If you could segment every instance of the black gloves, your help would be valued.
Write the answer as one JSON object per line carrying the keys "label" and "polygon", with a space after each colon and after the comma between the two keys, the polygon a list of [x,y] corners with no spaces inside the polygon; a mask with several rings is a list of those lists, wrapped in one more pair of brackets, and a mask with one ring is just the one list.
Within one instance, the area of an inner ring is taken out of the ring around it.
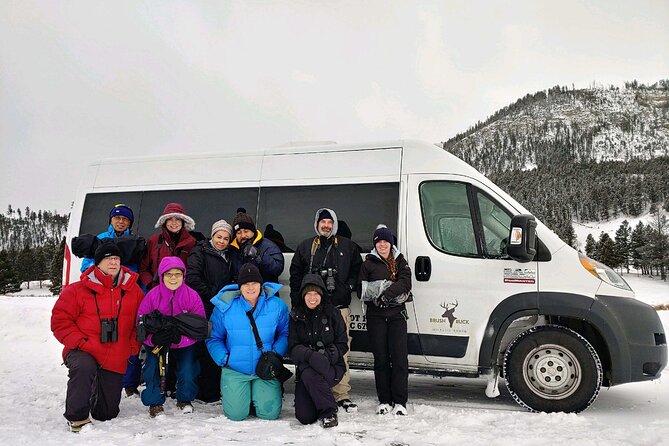
{"label": "black gloves", "polygon": [[152,337],[152,343],[157,346],[167,346],[179,343],[181,339],[181,335],[179,331],[176,326],[172,325],[168,325],[156,333]]}
{"label": "black gloves", "polygon": [[340,357],[340,355],[339,351],[334,344],[329,344],[325,349],[324,355],[328,358],[329,362],[333,365],[337,363]]}
{"label": "black gloves", "polygon": [[242,251],[243,258],[245,263],[253,263],[257,266],[260,266],[262,258],[257,248],[250,242],[248,242],[243,246]]}

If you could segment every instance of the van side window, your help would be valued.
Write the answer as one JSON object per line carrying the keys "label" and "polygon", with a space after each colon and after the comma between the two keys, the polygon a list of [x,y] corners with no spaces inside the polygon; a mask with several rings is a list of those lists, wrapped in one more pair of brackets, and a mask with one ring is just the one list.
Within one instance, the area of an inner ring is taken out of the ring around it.
{"label": "van side window", "polygon": [[450,254],[469,256],[479,256],[474,229],[466,184],[462,183],[441,181],[423,182],[420,186],[420,198],[424,225],[430,240],[437,248]]}
{"label": "van side window", "polygon": [[478,190],[476,194],[478,206],[481,218],[481,223],[483,231],[483,240],[482,242],[486,257],[500,257],[506,254],[506,245],[512,217],[508,213],[489,197]]}
{"label": "van side window", "polygon": [[398,212],[399,183],[370,183],[361,184],[261,187],[258,211],[257,228],[263,231],[271,224],[272,230],[280,233],[287,249],[294,250],[302,240],[315,236],[314,219],[316,210],[322,207],[332,208],[340,221],[338,235],[349,237],[361,247],[362,252],[371,252],[371,237],[378,223],[384,223],[395,233],[397,228]]}

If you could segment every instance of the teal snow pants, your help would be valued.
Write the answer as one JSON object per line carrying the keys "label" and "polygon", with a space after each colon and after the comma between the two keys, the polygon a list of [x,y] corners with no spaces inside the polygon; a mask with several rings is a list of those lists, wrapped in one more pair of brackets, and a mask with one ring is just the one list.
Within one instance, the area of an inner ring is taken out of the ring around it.
{"label": "teal snow pants", "polygon": [[261,419],[273,420],[279,417],[282,407],[282,398],[281,385],[278,380],[264,380],[255,375],[247,375],[226,367],[222,369],[221,382],[222,407],[224,415],[231,420],[238,421],[246,419],[249,415],[251,402],[253,402],[257,417]]}

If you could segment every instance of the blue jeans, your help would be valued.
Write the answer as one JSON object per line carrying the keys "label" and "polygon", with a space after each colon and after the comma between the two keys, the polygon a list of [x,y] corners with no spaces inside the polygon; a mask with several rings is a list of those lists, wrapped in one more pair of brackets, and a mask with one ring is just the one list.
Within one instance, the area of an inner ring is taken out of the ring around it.
{"label": "blue jeans", "polygon": [[141,377],[142,363],[138,355],[133,355],[128,358],[128,366],[122,380],[123,388],[136,388],[140,385]]}
{"label": "blue jeans", "polygon": [[[180,402],[190,402],[195,399],[198,389],[196,380],[200,370],[199,364],[196,359],[195,350],[195,345],[190,345],[192,346],[170,350],[169,353],[168,367],[175,367],[177,380],[176,387],[176,399]],[[163,405],[167,397],[160,390],[159,360],[159,356],[151,351],[152,347],[147,347],[147,354],[143,369],[146,388],[141,394],[141,400],[145,406]]]}

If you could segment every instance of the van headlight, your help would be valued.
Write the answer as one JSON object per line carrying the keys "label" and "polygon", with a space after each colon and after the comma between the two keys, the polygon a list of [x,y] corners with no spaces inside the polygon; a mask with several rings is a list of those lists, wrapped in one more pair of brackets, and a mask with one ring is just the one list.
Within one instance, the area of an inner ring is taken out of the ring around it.
{"label": "van headlight", "polygon": [[579,252],[579,260],[583,267],[595,277],[615,287],[629,291],[633,291],[627,283],[622,277],[612,269],[602,263],[589,258],[583,254]]}

